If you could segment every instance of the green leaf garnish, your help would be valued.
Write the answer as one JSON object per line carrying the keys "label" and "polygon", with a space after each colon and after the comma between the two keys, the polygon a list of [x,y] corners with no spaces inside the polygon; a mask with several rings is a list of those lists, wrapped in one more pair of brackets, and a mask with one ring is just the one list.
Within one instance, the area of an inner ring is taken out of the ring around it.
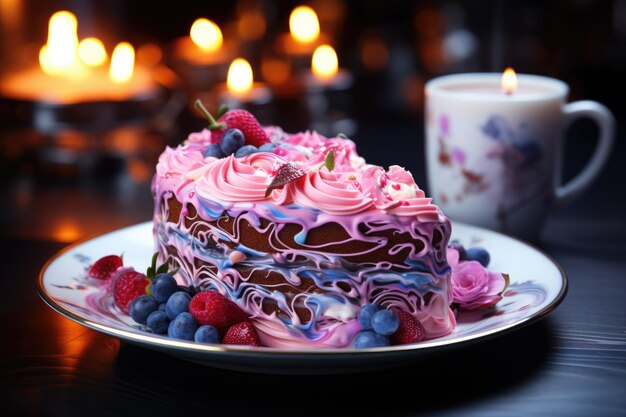
{"label": "green leaf garnish", "polygon": [[327,154],[324,162],[324,166],[328,169],[329,172],[332,172],[334,168],[334,163],[335,159],[334,155],[334,151],[332,148]]}
{"label": "green leaf garnish", "polygon": [[223,103],[218,106],[216,113],[216,118],[218,119],[226,113],[229,109],[227,105]]}
{"label": "green leaf garnish", "polygon": [[211,114],[204,106],[201,100],[197,99],[194,103],[194,106],[198,112],[206,118],[209,122],[208,128],[212,131],[225,127],[225,123],[218,123],[215,119]]}

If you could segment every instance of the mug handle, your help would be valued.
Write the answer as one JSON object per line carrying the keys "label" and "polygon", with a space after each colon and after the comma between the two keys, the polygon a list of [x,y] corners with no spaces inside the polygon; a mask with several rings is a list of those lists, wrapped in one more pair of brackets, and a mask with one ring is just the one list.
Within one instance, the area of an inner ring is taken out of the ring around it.
{"label": "mug handle", "polygon": [[614,116],[606,106],[594,101],[578,101],[564,106],[565,122],[566,127],[578,118],[585,117],[589,118],[596,122],[599,128],[599,140],[591,158],[582,171],[566,184],[561,184],[562,166],[563,168],[564,138],[557,152],[557,169],[555,173],[555,203],[557,208],[564,207],[578,198],[588,189],[599,174],[607,161],[614,142],[615,122]]}

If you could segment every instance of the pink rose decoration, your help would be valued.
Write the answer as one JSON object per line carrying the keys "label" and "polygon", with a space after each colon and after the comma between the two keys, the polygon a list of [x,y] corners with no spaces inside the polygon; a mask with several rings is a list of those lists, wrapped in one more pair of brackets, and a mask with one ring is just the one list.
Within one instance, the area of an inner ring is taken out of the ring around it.
{"label": "pink rose decoration", "polygon": [[491,271],[483,267],[479,262],[473,261],[459,261],[459,256],[458,251],[452,248],[448,248],[448,261],[452,269],[451,280],[453,295],[453,303],[458,304],[461,309],[468,310],[474,310],[492,307],[498,303],[502,298],[502,294],[507,286],[507,282],[505,278],[502,274]]}

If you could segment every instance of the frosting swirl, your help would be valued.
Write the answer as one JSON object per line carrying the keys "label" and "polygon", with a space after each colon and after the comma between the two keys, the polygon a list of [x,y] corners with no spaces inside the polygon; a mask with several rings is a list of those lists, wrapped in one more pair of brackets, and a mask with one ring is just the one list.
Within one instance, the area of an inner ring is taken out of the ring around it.
{"label": "frosting swirl", "polygon": [[372,199],[367,195],[363,194],[356,181],[357,177],[323,170],[314,170],[308,172],[304,177],[298,180],[293,188],[293,196],[294,202],[303,206],[310,208],[317,208],[330,214],[347,215],[358,213],[372,207]]}
{"label": "frosting swirl", "polygon": [[236,158],[232,155],[224,158],[218,159],[198,170],[189,173],[188,177],[195,181],[197,192],[199,196],[209,199],[213,198],[225,202],[244,202],[270,200],[277,204],[287,204],[291,199],[290,187],[286,186],[281,189],[276,189],[266,198],[264,193],[271,182],[276,171],[285,161],[275,154],[263,152],[249,155],[242,158]]}
{"label": "frosting swirl", "polygon": [[165,150],[160,156],[156,168],[157,174],[165,179],[174,176],[181,176],[185,174],[189,171],[193,170],[201,166],[206,162],[216,161],[216,158],[210,157],[205,159],[200,149],[198,148],[179,147],[175,149],[168,147]]}

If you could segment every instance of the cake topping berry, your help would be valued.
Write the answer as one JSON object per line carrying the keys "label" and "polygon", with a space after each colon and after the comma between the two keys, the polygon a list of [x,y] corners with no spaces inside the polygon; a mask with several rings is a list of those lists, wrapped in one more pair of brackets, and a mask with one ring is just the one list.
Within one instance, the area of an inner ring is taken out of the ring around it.
{"label": "cake topping berry", "polygon": [[400,323],[399,318],[397,314],[390,310],[380,310],[373,315],[371,322],[372,327],[375,332],[381,335],[385,336],[389,336],[397,331]]}
{"label": "cake topping berry", "polygon": [[471,261],[476,261],[480,263],[485,268],[489,265],[490,261],[490,256],[487,250],[481,247],[473,247],[466,250],[466,254],[465,256],[466,260]]}
{"label": "cake topping berry", "polygon": [[194,336],[198,327],[196,320],[187,312],[183,312],[177,316],[174,320],[173,319],[168,327],[168,336],[174,338],[185,340],[192,341],[194,340]]}
{"label": "cake topping berry", "polygon": [[354,344],[355,348],[359,349],[366,348],[385,347],[390,345],[389,338],[370,330],[366,330],[359,333],[354,340]]}
{"label": "cake topping berry", "polygon": [[398,311],[397,314],[400,322],[397,331],[390,336],[390,340],[393,345],[415,343],[423,341],[426,337],[426,333],[423,326],[417,319],[407,312],[403,311]]}
{"label": "cake topping berry", "polygon": [[113,279],[113,290],[114,302],[119,309],[126,314],[128,314],[130,305],[133,300],[138,297],[147,294],[147,288],[150,283],[146,275],[136,271],[132,268],[118,270]]}
{"label": "cake topping berry", "polygon": [[235,156],[236,158],[240,158],[254,153],[258,152],[258,148],[252,145],[244,145],[235,152]]}
{"label": "cake topping berry", "polygon": [[225,344],[238,345],[245,345],[257,347],[261,345],[260,339],[254,326],[250,321],[245,321],[234,325],[229,328],[224,337],[222,342]]}
{"label": "cake topping berry", "polygon": [[195,333],[194,338],[195,341],[201,343],[219,343],[219,334],[216,328],[212,326],[208,325],[203,325],[198,328]]}
{"label": "cake topping berry", "polygon": [[363,306],[360,311],[358,316],[358,320],[363,330],[368,330],[373,328],[371,323],[373,315],[380,310],[380,306],[376,304],[368,304]]}
{"label": "cake topping berry", "polygon": [[131,302],[129,312],[130,317],[136,322],[142,324],[146,324],[148,316],[152,313],[158,310],[159,305],[157,301],[151,296],[147,295],[143,295],[136,298]]}
{"label": "cake topping berry", "polygon": [[222,334],[230,327],[248,319],[248,315],[235,303],[216,291],[205,291],[199,293],[194,296],[189,304],[189,310],[192,315],[200,325],[212,325]]}
{"label": "cake topping berry", "polygon": [[234,154],[238,150],[244,145],[245,141],[244,135],[241,130],[234,128],[226,131],[223,135],[220,142],[220,147],[224,155],[229,155]]}
{"label": "cake topping berry", "polygon": [[265,195],[266,199],[270,195],[273,190],[280,188],[287,184],[300,178],[304,176],[305,172],[294,165],[290,163],[286,163],[281,165],[276,174],[274,178],[266,190]]}
{"label": "cake topping berry", "polygon": [[166,273],[158,273],[152,281],[151,290],[153,296],[157,302],[161,303],[165,303],[169,298],[172,294],[178,291],[178,285],[175,279],[172,274]]}
{"label": "cake topping berry", "polygon": [[[258,148],[262,145],[270,142],[270,139],[257,120],[252,114],[244,110],[228,110],[216,121],[209,111],[205,108],[200,100],[196,100],[194,104],[195,108],[209,121],[209,129],[212,133],[214,143],[219,143],[227,130],[232,129],[237,129],[242,132],[248,145],[252,145]],[[231,154],[225,152],[226,155]]]}
{"label": "cake topping berry", "polygon": [[204,149],[203,154],[204,158],[209,157],[221,158],[225,156],[221,149],[221,148],[219,144],[210,144]]}
{"label": "cake topping berry", "polygon": [[91,278],[102,280],[107,280],[111,279],[119,268],[123,266],[123,261],[121,257],[117,255],[109,255],[99,259],[87,269],[87,276]]}
{"label": "cake topping berry", "polygon": [[191,298],[187,293],[182,291],[178,291],[171,295],[167,301],[165,309],[166,314],[169,319],[172,320],[177,317],[181,313],[189,311],[189,305]]}
{"label": "cake topping berry", "polygon": [[153,333],[158,334],[167,334],[168,328],[170,321],[167,317],[164,311],[158,310],[153,312],[148,316],[147,321],[147,326]]}

